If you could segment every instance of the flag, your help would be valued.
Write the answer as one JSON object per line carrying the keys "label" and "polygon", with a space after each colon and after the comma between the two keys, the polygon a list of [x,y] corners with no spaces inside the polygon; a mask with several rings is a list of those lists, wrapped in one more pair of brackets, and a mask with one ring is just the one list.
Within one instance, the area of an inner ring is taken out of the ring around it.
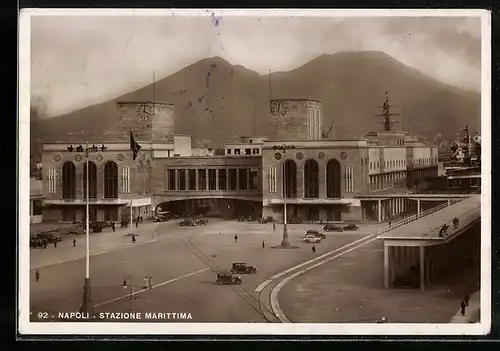
{"label": "flag", "polygon": [[141,148],[141,147],[135,140],[133,135],[131,131],[130,132],[130,147],[133,153],[133,161],[135,161],[138,153]]}

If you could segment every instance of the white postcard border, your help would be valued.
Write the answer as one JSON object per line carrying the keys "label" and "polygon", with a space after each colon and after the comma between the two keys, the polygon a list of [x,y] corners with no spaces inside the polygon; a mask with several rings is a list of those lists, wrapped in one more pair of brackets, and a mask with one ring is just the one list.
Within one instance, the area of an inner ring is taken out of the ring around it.
{"label": "white postcard border", "polygon": [[[19,256],[18,275],[19,282],[18,301],[18,332],[23,335],[47,335],[51,334],[72,335],[268,335],[478,335],[488,334],[491,326],[491,132],[491,17],[489,11],[477,9],[465,10],[461,9],[397,10],[366,9],[348,10],[292,10],[268,9],[264,10],[228,9],[177,9],[173,10],[141,9],[24,9],[20,11],[19,28],[19,159],[19,208],[18,229]],[[470,324],[347,324],[342,323],[328,324],[304,324],[300,323],[280,324],[246,323],[102,323],[30,322],[30,292],[29,205],[30,129],[30,78],[31,74],[30,39],[30,16],[78,16],[213,16],[300,16],[319,17],[323,16],[344,17],[386,17],[395,16],[418,17],[480,17],[482,29],[481,63],[482,67],[481,112],[481,136],[483,145],[490,146],[482,149],[481,266],[480,323]]]}

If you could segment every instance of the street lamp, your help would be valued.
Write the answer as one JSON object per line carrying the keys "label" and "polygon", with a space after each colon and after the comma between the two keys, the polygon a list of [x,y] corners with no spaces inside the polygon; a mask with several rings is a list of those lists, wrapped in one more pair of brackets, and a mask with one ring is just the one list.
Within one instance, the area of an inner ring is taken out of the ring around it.
{"label": "street lamp", "polygon": [[68,152],[72,152],[75,151],[79,153],[84,153],[85,157],[86,167],[86,196],[85,194],[86,200],[86,255],[85,253],[86,261],[86,267],[85,278],[82,303],[80,307],[80,312],[90,314],[92,309],[91,295],[90,276],[90,269],[89,260],[90,256],[89,233],[89,164],[89,152],[103,152],[108,148],[103,145],[100,147],[93,145],[90,148],[88,142],[85,147],[79,145],[75,148],[71,145],[67,147]]}
{"label": "street lamp", "polygon": [[[284,217],[283,224],[283,235],[281,245],[277,248],[292,248],[289,241],[287,226],[287,208],[286,204],[287,192],[287,183],[285,161],[283,157],[282,166],[282,170],[283,178],[282,180],[284,185],[283,190],[283,200],[284,208],[283,213]],[[287,150],[291,150],[295,149],[295,145],[281,144],[283,145],[277,145],[273,146],[273,150],[280,152],[285,155]]]}

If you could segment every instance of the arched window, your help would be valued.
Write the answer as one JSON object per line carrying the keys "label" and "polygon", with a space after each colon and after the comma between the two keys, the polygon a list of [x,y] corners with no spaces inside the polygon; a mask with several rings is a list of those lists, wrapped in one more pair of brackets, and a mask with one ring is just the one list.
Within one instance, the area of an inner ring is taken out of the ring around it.
{"label": "arched window", "polygon": [[[96,166],[93,162],[89,162],[88,182],[89,186],[89,198],[91,198],[95,199],[97,196],[97,170]],[[87,194],[86,192],[87,186],[87,175],[86,166],[87,168],[86,162],[83,167],[83,199],[85,199]]]}
{"label": "arched window", "polygon": [[291,160],[285,160],[283,168],[284,173],[283,178],[284,178],[283,185],[283,192],[287,198],[297,198],[297,167],[295,161]]}
{"label": "arched window", "polygon": [[116,162],[110,161],[105,164],[104,169],[104,198],[118,198],[118,168]]}
{"label": "arched window", "polygon": [[317,161],[311,159],[307,160],[304,166],[304,198],[319,198],[319,167]]}
{"label": "arched window", "polygon": [[74,199],[76,195],[76,172],[74,164],[71,162],[65,162],[62,168],[62,195],[63,199]]}
{"label": "arched window", "polygon": [[332,198],[341,197],[341,166],[339,161],[335,159],[331,159],[327,164],[327,173],[326,177],[327,181],[327,197]]}

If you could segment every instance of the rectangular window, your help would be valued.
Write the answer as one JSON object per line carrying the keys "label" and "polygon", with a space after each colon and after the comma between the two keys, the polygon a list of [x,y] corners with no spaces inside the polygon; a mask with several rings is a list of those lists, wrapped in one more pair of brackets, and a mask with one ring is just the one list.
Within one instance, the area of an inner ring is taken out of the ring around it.
{"label": "rectangular window", "polygon": [[235,149],[234,152],[235,155],[240,155],[240,150],[239,149]]}
{"label": "rectangular window", "polygon": [[196,170],[194,169],[189,169],[188,172],[188,190],[196,190]]}
{"label": "rectangular window", "polygon": [[219,190],[227,190],[226,187],[226,179],[227,181],[226,169],[219,169],[218,172],[218,178],[219,186]]}
{"label": "rectangular window", "polygon": [[[33,200],[33,213],[31,215],[37,216],[42,214],[42,201],[40,200]],[[30,209],[31,211],[31,208]]]}
{"label": "rectangular window", "polygon": [[268,178],[269,183],[269,191],[270,193],[274,193],[277,191],[276,174],[276,167],[270,166],[269,169],[269,175],[268,173],[269,179]]}
{"label": "rectangular window", "polygon": [[258,155],[260,152],[260,150],[258,148],[254,148],[252,152],[254,155]]}
{"label": "rectangular window", "polygon": [[209,190],[216,190],[216,169],[210,169],[208,170],[209,186]]}
{"label": "rectangular window", "polygon": [[251,155],[251,149],[250,148],[246,148],[245,151],[245,155]]}
{"label": "rectangular window", "polygon": [[259,183],[258,170],[256,169],[252,169],[250,172],[251,179],[250,180],[250,190],[258,190],[259,188]]}
{"label": "rectangular window", "polygon": [[48,172],[48,193],[51,194],[55,194],[56,192],[56,170],[54,169],[49,169]]}
{"label": "rectangular window", "polygon": [[176,170],[174,169],[168,169],[167,172],[167,190],[176,190]]}
{"label": "rectangular window", "polygon": [[229,178],[229,190],[237,190],[237,169],[230,169],[228,170]]}
{"label": "rectangular window", "polygon": [[199,169],[198,172],[199,181],[198,184],[198,190],[207,190],[207,183],[206,185],[207,179],[207,174],[206,169]]}
{"label": "rectangular window", "polygon": [[239,190],[248,190],[248,188],[247,183],[248,185],[247,169],[238,169],[239,175]]}
{"label": "rectangular window", "polygon": [[128,167],[123,167],[125,168],[122,168],[121,179],[122,189],[121,187],[122,193],[130,193],[130,168]]}
{"label": "rectangular window", "polygon": [[180,169],[178,170],[179,180],[179,190],[186,190],[187,185],[186,182],[186,170],[184,169]]}
{"label": "rectangular window", "polygon": [[231,153],[231,149],[227,149],[227,154],[230,155]]}

